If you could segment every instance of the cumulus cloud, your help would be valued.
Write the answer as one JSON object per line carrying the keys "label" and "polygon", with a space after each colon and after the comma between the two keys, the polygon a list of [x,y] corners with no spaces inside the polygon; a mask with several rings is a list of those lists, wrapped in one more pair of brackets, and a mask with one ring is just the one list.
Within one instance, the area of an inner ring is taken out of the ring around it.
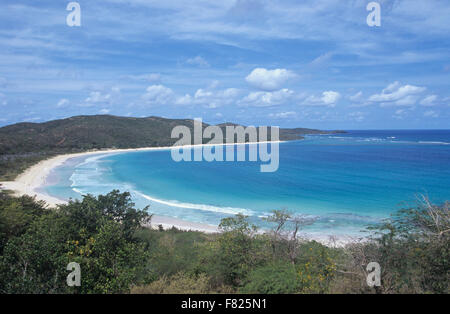
{"label": "cumulus cloud", "polygon": [[327,105],[334,105],[341,97],[341,96],[338,92],[330,91],[325,91],[327,92],[323,92],[323,95],[321,100]]}
{"label": "cumulus cloud", "polygon": [[148,87],[147,86],[146,92],[142,97],[142,98],[145,102],[148,105],[164,105],[168,103],[172,100],[174,95],[173,91],[169,88],[162,85],[152,85]]}
{"label": "cumulus cloud", "polygon": [[286,89],[282,89],[277,91],[271,92],[252,92],[239,101],[239,105],[242,106],[267,107],[283,104],[292,98],[294,94],[293,90]]}
{"label": "cumulus cloud", "polygon": [[111,95],[109,94],[102,94],[101,92],[97,91],[93,92],[91,92],[89,97],[85,100],[86,102],[95,103],[100,103],[109,102],[111,98]]}
{"label": "cumulus cloud", "polygon": [[340,93],[335,91],[324,91],[320,97],[313,95],[310,96],[305,99],[302,103],[302,105],[309,106],[319,106],[334,107],[340,99],[341,97]]}
{"label": "cumulus cloud", "polygon": [[419,98],[419,94],[423,93],[427,89],[424,87],[420,87],[412,85],[404,85],[402,86],[400,82],[397,81],[387,86],[380,94],[375,94],[369,97],[370,102],[380,103],[381,106],[410,106],[415,104]]}
{"label": "cumulus cloud", "polygon": [[180,96],[176,98],[175,103],[177,105],[189,105],[193,104],[193,98],[188,94],[183,95],[185,96]]}
{"label": "cumulus cloud", "polygon": [[[83,103],[78,106],[85,107],[89,107],[97,105],[107,105],[111,104],[112,100],[112,95],[109,93],[104,93],[100,91],[94,91],[90,92],[88,97],[85,99]],[[64,105],[66,104],[64,101],[60,104]]]}
{"label": "cumulus cloud", "polygon": [[256,68],[246,77],[246,81],[252,86],[259,89],[267,91],[272,91],[279,90],[282,86],[285,83],[289,80],[295,78],[296,74],[286,69],[280,69],[268,70],[264,68]]}

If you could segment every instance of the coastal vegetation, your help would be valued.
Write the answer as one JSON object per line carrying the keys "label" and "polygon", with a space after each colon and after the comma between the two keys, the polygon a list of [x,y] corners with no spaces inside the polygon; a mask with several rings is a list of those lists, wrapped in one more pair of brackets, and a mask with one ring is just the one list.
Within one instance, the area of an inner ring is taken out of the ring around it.
{"label": "coastal vegetation", "polygon": [[[149,227],[151,223],[151,208],[136,209],[128,193],[121,193],[115,190],[106,195],[93,196],[87,195],[81,200],[51,208],[29,196],[15,197],[4,191],[0,192],[0,293],[449,293],[449,264],[450,225],[449,202],[436,206],[425,199],[414,208],[404,209],[381,224],[369,226],[372,236],[363,241],[351,243],[344,246],[325,245],[299,237],[300,230],[311,222],[301,217],[295,217],[286,211],[276,210],[266,219],[272,228],[263,232],[249,222],[246,216],[238,215],[223,219],[219,227],[221,232],[216,234]],[[381,264],[381,287],[369,287],[366,282],[367,274],[366,266],[370,261]],[[70,287],[66,285],[67,265],[71,262],[78,262],[81,268],[81,286]]]}
{"label": "coastal vegetation", "polygon": [[[118,148],[116,149],[171,146],[179,139],[170,137],[172,129],[177,126],[187,126],[192,132],[194,125],[193,120],[185,119],[168,119],[157,117],[138,118],[103,115],[94,115],[92,116],[77,116],[69,118],[41,123],[20,123],[0,128],[0,181],[10,181],[27,168],[41,160],[60,154],[83,152],[92,150],[109,149]],[[300,128],[280,129],[280,140],[286,141],[302,139],[304,134],[322,134],[327,132],[319,130]],[[226,126],[238,126],[237,124],[225,123],[217,125],[225,131]],[[203,123],[203,129],[209,124]],[[206,143],[208,139],[202,139]]]}

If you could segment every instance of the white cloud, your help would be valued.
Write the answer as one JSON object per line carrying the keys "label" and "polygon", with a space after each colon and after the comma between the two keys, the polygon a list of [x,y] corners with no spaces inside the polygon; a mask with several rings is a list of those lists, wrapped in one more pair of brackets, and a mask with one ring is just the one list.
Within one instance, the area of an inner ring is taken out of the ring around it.
{"label": "white cloud", "polygon": [[437,95],[430,95],[426,97],[420,102],[421,105],[431,107],[436,105]]}
{"label": "white cloud", "polygon": [[95,103],[102,103],[107,102],[110,100],[111,96],[110,94],[102,94],[101,92],[95,91],[96,92],[91,92],[89,97],[85,100],[86,102]]}
{"label": "white cloud", "polygon": [[208,67],[210,66],[208,62],[202,57],[200,56],[195,56],[197,57],[187,59],[186,62],[188,64],[197,66],[202,67]]}
{"label": "white cloud", "polygon": [[403,86],[397,81],[384,88],[381,94],[375,94],[369,97],[368,101],[372,102],[379,103],[383,106],[392,106],[390,105],[399,106],[410,106],[415,104],[419,98],[418,94],[422,93],[427,89],[424,87],[420,87],[412,85],[405,85]]}
{"label": "white cloud", "polygon": [[148,87],[147,86],[146,92],[142,97],[146,104],[151,105],[163,105],[168,103],[172,100],[174,95],[173,91],[169,88],[162,85],[152,85]]}
{"label": "white cloud", "polygon": [[194,93],[194,97],[189,94],[186,94],[177,98],[175,102],[178,105],[200,105],[206,108],[217,108],[226,105],[230,105],[236,102],[241,92],[239,89],[233,88],[229,88],[224,90],[217,90],[199,89]]}
{"label": "white cloud", "polygon": [[[397,105],[398,106],[411,106],[417,103],[419,97],[415,95],[409,95],[394,102],[393,103],[393,104]],[[386,106],[390,106],[392,103],[387,103],[382,103],[381,105],[382,107]]]}
{"label": "white cloud", "polygon": [[323,92],[323,93],[322,101],[327,105],[332,105],[336,103],[341,97],[341,96],[338,92],[330,91],[325,91],[327,92]]}
{"label": "white cloud", "polygon": [[391,93],[393,92],[401,86],[401,83],[399,81],[394,81],[396,82],[389,84],[385,89],[384,88],[382,92],[383,94],[387,93]]}
{"label": "white cloud", "polygon": [[266,107],[283,104],[284,103],[293,97],[294,93],[292,90],[286,89],[282,89],[277,91],[271,92],[252,92],[239,101],[239,106],[243,106]]}
{"label": "white cloud", "polygon": [[62,99],[60,99],[57,104],[57,105],[55,106],[59,108],[64,107],[69,104],[69,100],[64,98]]}
{"label": "white cloud", "polygon": [[101,114],[107,114],[111,111],[108,109],[102,109],[98,112]]}
{"label": "white cloud", "polygon": [[222,96],[225,97],[234,98],[239,96],[241,92],[242,91],[236,88],[229,88],[225,90],[224,89]]}
{"label": "white cloud", "polygon": [[291,71],[284,69],[280,69],[268,70],[264,68],[256,68],[246,77],[246,81],[252,86],[262,90],[268,91],[272,91],[279,90],[282,86],[285,83],[289,80],[295,78],[297,75]]}
{"label": "white cloud", "polygon": [[396,119],[400,120],[404,119],[407,113],[407,110],[403,109],[398,109],[398,111],[397,109],[392,117]]}
{"label": "white cloud", "polygon": [[337,103],[341,97],[340,93],[339,92],[331,91],[324,91],[320,97],[319,97],[312,95],[306,98],[302,103],[302,105],[309,106],[321,106],[334,107]]}
{"label": "white cloud", "polygon": [[310,63],[310,65],[315,67],[316,66],[320,66],[325,64],[329,61],[330,61],[334,54],[333,52],[328,52],[322,55],[321,55],[315,59]]}
{"label": "white cloud", "polygon": [[373,104],[364,99],[363,93],[364,92],[360,91],[356,93],[356,94],[348,96],[347,97],[350,101],[351,102],[350,107],[364,107]]}
{"label": "white cloud", "polygon": [[353,102],[358,102],[362,100],[363,96],[363,95],[362,91],[360,91],[354,95],[349,96],[348,98]]}
{"label": "white cloud", "polygon": [[272,118],[283,119],[293,118],[297,116],[297,113],[292,111],[287,111],[289,112],[272,113],[268,115],[268,116]]}
{"label": "white cloud", "polygon": [[427,110],[424,114],[425,117],[437,118],[439,117],[439,113],[435,112],[437,111],[430,110],[428,112]]}
{"label": "white cloud", "polygon": [[[107,93],[103,93],[100,91],[91,91],[89,95],[84,101],[85,102],[81,104],[78,106],[84,107],[88,107],[101,104],[103,105],[107,105],[111,104],[112,98],[111,94]],[[66,105],[66,101],[65,103],[63,100],[62,105]],[[60,101],[57,105],[60,104],[61,100]]]}
{"label": "white cloud", "polygon": [[193,103],[193,99],[189,94],[185,94],[184,96],[177,97],[176,101],[175,99],[175,104],[178,105],[189,105]]}
{"label": "white cloud", "polygon": [[196,99],[207,98],[212,96],[214,94],[210,91],[209,91],[202,89],[198,89],[195,94],[194,96]]}

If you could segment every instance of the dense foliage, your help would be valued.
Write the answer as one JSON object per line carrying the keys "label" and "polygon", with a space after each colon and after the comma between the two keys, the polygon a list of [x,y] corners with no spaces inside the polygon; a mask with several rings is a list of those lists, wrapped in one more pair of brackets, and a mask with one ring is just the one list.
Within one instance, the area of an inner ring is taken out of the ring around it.
{"label": "dense foliage", "polygon": [[[109,194],[96,197],[88,195],[81,200],[51,208],[27,196],[17,198],[0,192],[0,293],[258,293],[449,293],[449,203],[438,206],[425,202],[416,208],[404,210],[381,225],[372,227],[376,232],[373,239],[340,247],[323,245],[317,242],[298,238],[299,230],[311,222],[300,217],[293,217],[286,211],[276,211],[267,219],[272,225],[272,231],[262,233],[242,215],[222,219],[219,234],[207,234],[199,232],[185,232],[173,228],[169,230],[147,228],[151,220],[148,209],[136,210],[129,194],[113,191]],[[366,285],[366,265],[373,261],[379,262],[382,270],[380,287],[371,288]],[[81,268],[81,287],[68,287],[65,280],[69,272],[66,268],[69,262],[78,262]]]}

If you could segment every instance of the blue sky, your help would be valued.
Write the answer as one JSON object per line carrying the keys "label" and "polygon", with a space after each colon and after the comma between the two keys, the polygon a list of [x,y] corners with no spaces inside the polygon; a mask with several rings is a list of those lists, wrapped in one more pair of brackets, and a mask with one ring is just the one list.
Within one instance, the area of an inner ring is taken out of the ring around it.
{"label": "blue sky", "polygon": [[68,1],[62,0],[1,0],[0,8],[0,126],[23,121],[39,122],[82,114],[108,114],[140,117],[156,115],[172,118],[201,118],[208,123],[236,122],[248,125],[276,125],[284,127],[310,127],[326,129],[364,129],[449,128],[450,112],[450,2],[446,0],[381,0],[381,27],[369,27],[366,22],[368,0],[285,0],[279,1],[257,0],[163,0],[80,0],[81,14],[81,27],[69,27],[66,23]]}

